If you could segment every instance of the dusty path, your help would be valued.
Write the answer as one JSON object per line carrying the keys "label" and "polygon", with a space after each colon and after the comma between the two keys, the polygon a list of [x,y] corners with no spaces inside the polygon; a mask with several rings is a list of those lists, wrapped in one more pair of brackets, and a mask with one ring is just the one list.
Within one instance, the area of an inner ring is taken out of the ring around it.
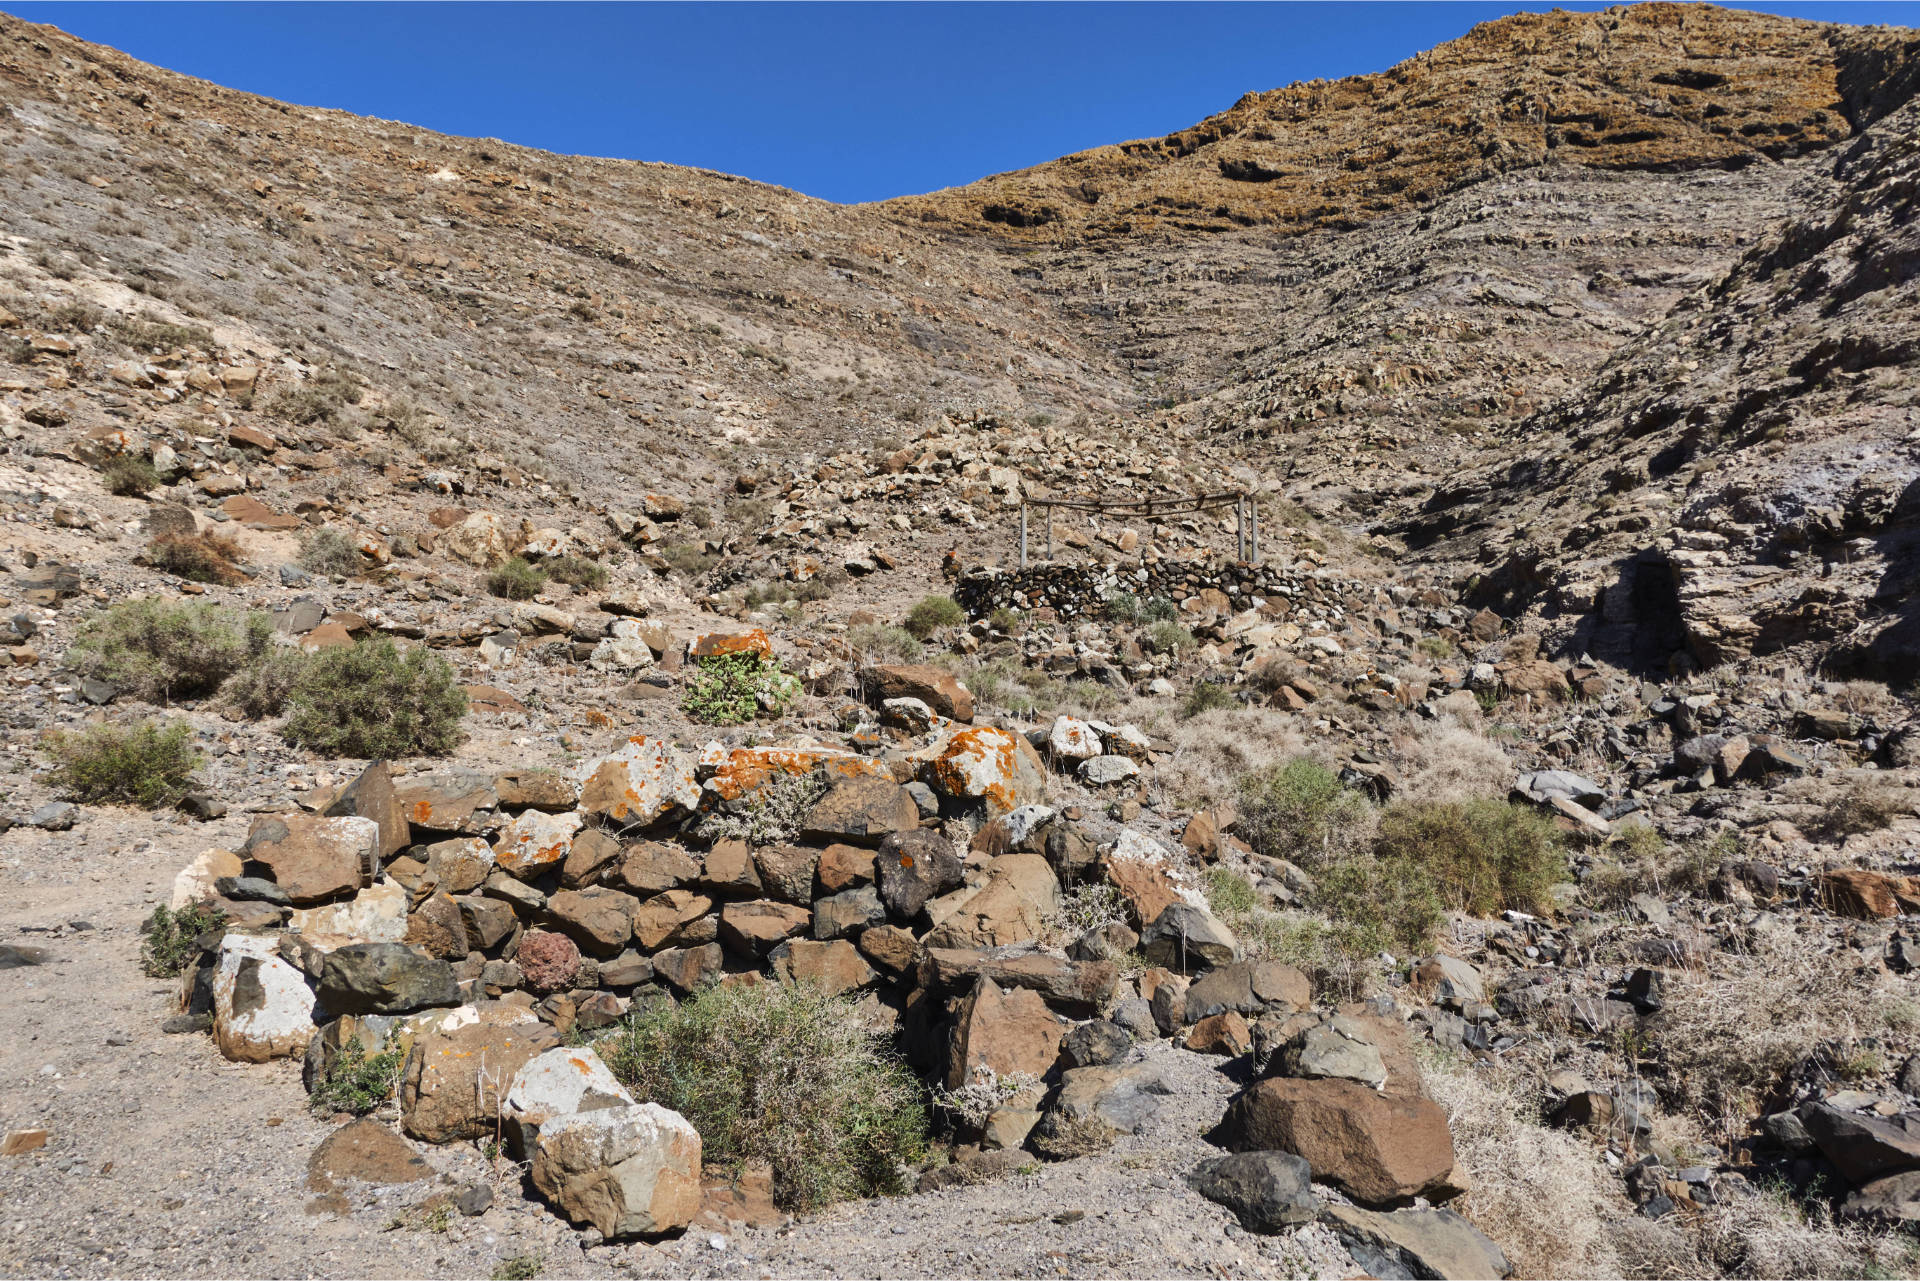
{"label": "dusty path", "polygon": [[1317,1228],[1288,1240],[1249,1236],[1180,1178],[1209,1148],[1196,1137],[1217,1119],[1233,1086],[1207,1060],[1157,1045],[1177,1092],[1148,1130],[1101,1156],[1027,1170],[993,1184],[841,1207],[778,1230],[691,1234],[663,1245],[594,1246],[503,1178],[494,1207],[475,1219],[454,1218],[444,1231],[388,1226],[409,1204],[488,1174],[471,1148],[423,1149],[439,1180],[390,1188],[354,1187],[350,1214],[309,1213],[308,1159],[331,1126],[308,1115],[296,1063],[227,1064],[203,1035],[165,1035],[160,1023],[172,1010],[173,984],[138,971],[139,922],[166,893],[176,870],[203,847],[241,841],[246,815],[198,825],[94,808],[65,834],[18,828],[0,836],[0,942],[47,949],[47,963],[0,972],[0,1130],[48,1129],[45,1149],[0,1159],[0,1274],[12,1276],[487,1276],[511,1256],[539,1257],[546,1276],[1292,1276],[1353,1271],[1345,1255]]}

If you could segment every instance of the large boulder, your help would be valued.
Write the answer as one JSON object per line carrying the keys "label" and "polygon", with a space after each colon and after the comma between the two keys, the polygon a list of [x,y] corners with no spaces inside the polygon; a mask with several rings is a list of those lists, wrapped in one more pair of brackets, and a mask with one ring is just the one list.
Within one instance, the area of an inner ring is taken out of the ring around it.
{"label": "large boulder", "polygon": [[947,1078],[949,1088],[961,1088],[988,1070],[999,1078],[1022,1074],[1040,1078],[1055,1064],[1066,1027],[1036,992],[1024,989],[1004,990],[984,976],[976,981],[972,991],[958,1002],[951,1034]]}
{"label": "large boulder", "polygon": [[1512,1268],[1501,1249],[1462,1216],[1447,1209],[1404,1209],[1382,1214],[1349,1206],[1329,1205],[1323,1217],[1362,1268],[1375,1277],[1403,1276],[1437,1278],[1441,1281],[1479,1281],[1509,1277]]}
{"label": "large boulder", "polygon": [[532,531],[526,520],[514,520],[489,512],[473,512],[460,522],[438,535],[436,547],[444,553],[481,568],[491,568],[507,560]]}
{"label": "large boulder", "polygon": [[579,890],[564,890],[548,898],[547,911],[556,926],[574,940],[583,950],[596,956],[616,956],[632,936],[634,913],[639,901],[632,895],[605,886],[594,886]]}
{"label": "large boulder", "polygon": [[1230,1209],[1248,1231],[1271,1234],[1310,1222],[1320,1214],[1321,1204],[1312,1191],[1309,1162],[1296,1155],[1283,1152],[1240,1152],[1204,1161],[1188,1175],[1188,1183],[1203,1196]]}
{"label": "large boulder", "polygon": [[426,774],[411,775],[392,784],[394,797],[409,825],[438,832],[477,834],[492,826],[498,801],[491,776],[463,768],[453,768]]}
{"label": "large boulder", "polygon": [[658,894],[697,881],[703,873],[700,862],[680,845],[662,842],[641,842],[626,848],[609,867],[603,878],[607,884],[640,895]]}
{"label": "large boulder", "polygon": [[329,950],[354,943],[401,942],[407,937],[409,896],[404,886],[384,879],[359,891],[353,898],[313,907],[293,910],[286,928],[300,935],[303,942],[323,950]]}
{"label": "large boulder", "polygon": [[1896,1172],[1920,1167],[1920,1112],[1910,1111],[1887,1117],[1844,1111],[1824,1101],[1800,1108],[1800,1117],[1807,1134],[1851,1184],[1864,1184]]}
{"label": "large boulder", "polygon": [[1107,1149],[1123,1134],[1134,1134],[1158,1112],[1163,1100],[1172,1093],[1155,1066],[1138,1063],[1127,1065],[1082,1067],[1063,1072],[1059,1085],[1048,1100],[1030,1143],[1035,1151],[1049,1160],[1067,1160]]}
{"label": "large boulder", "polygon": [[1074,961],[1045,952],[1020,947],[959,949],[931,947],[926,950],[919,974],[921,985],[937,991],[959,991],[969,988],[982,976],[1005,988],[1027,988],[1062,1006],[1091,1009],[1102,1005],[1112,994],[1118,983],[1118,967],[1111,961]]}
{"label": "large boulder", "polygon": [[239,855],[277,885],[295,907],[321,903],[357,891],[377,860],[382,838],[378,823],[360,816],[331,818],[310,814],[263,815],[255,819]]}
{"label": "large boulder", "polygon": [[993,860],[985,883],[951,910],[924,941],[929,948],[971,948],[994,947],[1022,942],[1037,937],[1060,905],[1059,885],[1046,858],[1035,854],[1012,854]]}
{"label": "large boulder", "polygon": [[1231,931],[1204,907],[1184,901],[1169,904],[1141,931],[1139,948],[1148,962],[1182,972],[1227,965],[1236,960],[1239,952],[1237,940]]}
{"label": "large boulder", "polygon": [[326,955],[318,987],[320,1002],[331,1014],[402,1014],[428,1008],[460,1005],[459,988],[448,962],[428,956],[401,942],[351,944],[334,950]]}
{"label": "large boulder", "polygon": [[864,775],[838,780],[806,815],[802,823],[803,835],[815,840],[873,846],[880,844],[889,834],[914,831],[919,825],[919,809],[905,789],[891,779]]}
{"label": "large boulder", "polygon": [[408,1134],[425,1142],[442,1143],[493,1135],[508,1088],[521,1067],[536,1056],[559,1045],[559,1033],[523,1006],[496,1002],[456,1008],[415,1038],[404,1068],[400,1094],[403,1127]]}
{"label": "large boulder", "polygon": [[880,977],[854,944],[844,939],[818,941],[794,938],[780,943],[770,954],[770,967],[777,978],[784,982],[811,983],[830,993],[838,994],[866,987]]}
{"label": "large boulder", "polygon": [[229,934],[222,940],[213,979],[213,1035],[222,1054],[230,1060],[254,1062],[303,1054],[316,1030],[313,1020],[314,996],[302,972],[279,957],[277,942],[272,938]]}
{"label": "large boulder", "polygon": [[1228,1012],[1251,1016],[1266,1012],[1286,1014],[1311,1006],[1311,985],[1306,975],[1294,967],[1271,961],[1233,962],[1210,970],[1194,981],[1186,992],[1185,1023],[1196,1023],[1205,1018]]}
{"label": "large boulder", "polygon": [[910,921],[916,918],[931,899],[961,886],[964,876],[964,862],[951,843],[935,831],[919,830],[892,834],[882,841],[876,856],[875,867],[879,899],[896,919]]}
{"label": "large boulder", "polygon": [[558,1117],[609,1107],[633,1105],[635,1100],[625,1087],[621,1085],[591,1047],[549,1049],[527,1061],[515,1074],[505,1097],[504,1114],[515,1154],[523,1158],[531,1152],[540,1127]]}
{"label": "large boulder", "polygon": [[719,937],[727,947],[742,955],[764,957],[783,941],[806,932],[812,923],[812,912],[807,908],[771,900],[726,903],[721,912],[718,927]]}
{"label": "large boulder", "polygon": [[1365,1206],[1397,1205],[1419,1195],[1438,1202],[1462,1191],[1454,1182],[1455,1159],[1445,1112],[1435,1103],[1422,1097],[1392,1097],[1349,1080],[1269,1078],[1258,1082],[1235,1097],[1222,1121],[1221,1133],[1230,1151],[1287,1151],[1307,1159],[1317,1180],[1333,1184]]}
{"label": "large boulder", "polygon": [[918,699],[940,715],[957,721],[970,722],[974,715],[974,697],[949,671],[928,665],[873,665],[862,670],[861,679],[870,699],[876,702],[900,698]]}
{"label": "large boulder", "polygon": [[686,1227],[701,1208],[701,1139],[683,1116],[652,1102],[597,1109],[557,1118],[541,1126],[534,1147],[530,1176],[538,1192],[573,1223],[593,1225],[608,1240],[662,1235]]}
{"label": "large boulder", "polygon": [[700,791],[693,760],[665,741],[638,734],[609,755],[588,762],[581,773],[580,809],[619,824],[646,826],[680,812],[690,811],[699,805]]}
{"label": "large boulder", "polygon": [[1039,757],[1023,735],[985,726],[960,730],[943,738],[923,758],[922,779],[939,794],[958,801],[983,803],[989,817],[995,817],[1025,805],[1043,804],[1047,798],[1047,774]]}

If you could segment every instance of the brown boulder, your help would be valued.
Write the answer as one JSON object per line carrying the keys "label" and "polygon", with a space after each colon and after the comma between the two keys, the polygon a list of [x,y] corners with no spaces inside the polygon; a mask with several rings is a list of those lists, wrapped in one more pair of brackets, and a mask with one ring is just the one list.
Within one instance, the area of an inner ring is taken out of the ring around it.
{"label": "brown boulder", "polygon": [[632,935],[635,909],[640,905],[633,896],[608,887],[590,887],[582,890],[564,890],[553,895],[548,899],[547,910],[555,924],[585,951],[597,956],[609,957],[618,954]]}
{"label": "brown boulder", "polygon": [[391,777],[387,761],[375,761],[338,795],[325,811],[329,817],[359,817],[373,820],[380,828],[379,857],[384,861],[411,844],[410,825]]}
{"label": "brown boulder", "polygon": [[726,903],[720,914],[719,934],[725,944],[739,954],[763,957],[782,941],[804,933],[811,924],[812,914],[809,908],[768,900]]}
{"label": "brown boulder", "polygon": [[1835,914],[1860,919],[1889,918],[1907,911],[1920,911],[1920,878],[1896,877],[1861,868],[1827,870],[1820,876],[1819,885],[1822,903]]}
{"label": "brown boulder", "polygon": [[723,840],[714,845],[704,860],[700,882],[703,887],[722,893],[743,896],[758,895],[763,889],[750,848],[742,840]]}
{"label": "brown boulder", "polygon": [[888,834],[915,830],[919,824],[919,809],[905,789],[893,780],[871,776],[854,776],[841,779],[815,805],[802,822],[803,833],[809,838],[831,842],[842,841],[858,845],[877,846]]}
{"label": "brown boulder", "polygon": [[577,888],[594,880],[623,853],[618,840],[609,833],[597,828],[587,828],[576,834],[561,868],[561,883],[568,888]]}
{"label": "brown boulder", "polygon": [[1049,863],[1042,855],[1012,854],[993,860],[986,883],[955,907],[925,939],[927,946],[939,948],[996,947],[1028,940],[1037,937],[1059,907],[1059,886]]}
{"label": "brown boulder", "polygon": [[1040,1078],[1054,1065],[1066,1028],[1036,992],[1024,989],[1005,991],[983,976],[958,1004],[951,1033],[947,1081],[948,1088],[959,1088],[972,1081],[978,1069],[987,1069],[1002,1077],[1020,1073]]}
{"label": "brown boulder", "polygon": [[643,842],[626,848],[602,878],[607,884],[638,894],[657,894],[697,881],[702,873],[698,861],[681,846],[661,842]]}
{"label": "brown boulder", "polygon": [[1188,1033],[1186,1048],[1193,1052],[1234,1057],[1251,1052],[1253,1046],[1251,1030],[1241,1014],[1229,1011],[1204,1018],[1195,1023]]}
{"label": "brown boulder", "polygon": [[820,852],[816,869],[818,882],[826,893],[831,894],[860,885],[872,883],[875,879],[876,855],[874,851],[843,844],[833,844]]}
{"label": "brown boulder", "polygon": [[1258,1082],[1233,1099],[1221,1124],[1227,1148],[1237,1151],[1275,1150],[1293,1153],[1307,1159],[1316,1180],[1332,1183],[1363,1204],[1374,1206],[1399,1204],[1419,1195],[1438,1202],[1462,1191],[1453,1181],[1455,1158],[1445,1112],[1426,1098],[1389,1097],[1356,1082],[1339,1079],[1268,1078]]}
{"label": "brown boulder", "polygon": [[492,1135],[508,1088],[519,1068],[536,1055],[559,1045],[560,1034],[521,1006],[488,1002],[448,1011],[431,1030],[422,1030],[416,1037],[404,1068],[400,1093],[403,1127],[408,1134],[426,1142],[443,1143]]}
{"label": "brown boulder", "polygon": [[681,995],[691,994],[722,975],[724,961],[722,949],[716,942],[699,946],[669,949],[655,955],[652,959],[656,976]]}
{"label": "brown boulder", "polygon": [[816,867],[822,852],[812,848],[788,845],[757,846],[753,851],[753,858],[762,883],[769,893],[789,903],[806,904],[811,903]]}
{"label": "brown boulder", "polygon": [[309,814],[263,815],[255,819],[239,855],[246,861],[259,865],[265,875],[284,891],[294,906],[312,905],[358,890],[377,857],[381,833],[376,821],[359,817],[327,817]]}
{"label": "brown boulder", "polygon": [[1048,1000],[1067,1006],[1096,1008],[1111,996],[1118,982],[1118,969],[1112,961],[1079,962],[1040,952],[1007,953],[1006,949],[957,949],[930,947],[925,954],[920,973],[922,986],[948,991],[970,988],[983,976],[1003,988],[1020,988],[1036,991]]}
{"label": "brown boulder", "polygon": [[711,897],[685,890],[671,890],[640,903],[633,911],[633,940],[642,951],[653,951],[675,942],[686,928],[712,910],[714,901]]}
{"label": "brown boulder", "polygon": [[957,721],[970,722],[974,715],[973,695],[949,672],[931,665],[876,665],[864,669],[861,674],[863,685],[870,699],[876,703],[895,698],[917,698],[940,715]]}
{"label": "brown boulder", "polygon": [[791,939],[779,944],[772,952],[771,967],[776,977],[785,982],[812,982],[834,995],[867,986],[879,977],[854,945],[842,939],[822,942],[802,939]]}

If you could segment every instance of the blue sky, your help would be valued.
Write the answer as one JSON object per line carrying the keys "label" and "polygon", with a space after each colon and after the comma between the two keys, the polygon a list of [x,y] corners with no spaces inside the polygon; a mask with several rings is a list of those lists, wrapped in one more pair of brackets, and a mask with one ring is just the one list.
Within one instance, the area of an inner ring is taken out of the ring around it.
{"label": "blue sky", "polygon": [[[0,3],[8,11],[198,77],[280,99],[398,120],[453,134],[498,138],[557,151],[673,162],[736,173],[838,201],[869,200],[951,186],[1100,144],[1172,132],[1227,106],[1245,91],[1382,69],[1492,17],[1551,4],[1426,3],[1178,4],[610,4]],[[1920,2],[1744,5],[1797,17],[1920,26]]]}

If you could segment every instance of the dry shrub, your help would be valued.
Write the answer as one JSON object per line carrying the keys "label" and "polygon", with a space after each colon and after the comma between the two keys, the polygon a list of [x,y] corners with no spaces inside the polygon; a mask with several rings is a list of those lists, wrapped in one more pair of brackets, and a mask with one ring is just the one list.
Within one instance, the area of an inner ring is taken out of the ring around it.
{"label": "dry shrub", "polygon": [[161,535],[150,542],[146,554],[148,562],[156,568],[190,581],[228,585],[244,582],[246,577],[239,567],[244,554],[232,538],[211,532],[197,534]]}
{"label": "dry shrub", "polygon": [[1301,755],[1308,750],[1307,740],[1299,732],[1297,717],[1263,707],[1205,712],[1186,719],[1173,719],[1161,727],[1175,750],[1155,771],[1155,783],[1186,808],[1199,808],[1234,797],[1236,779],[1247,772],[1280,759]]}
{"label": "dry shrub", "polygon": [[1819,1201],[1798,1202],[1780,1189],[1764,1188],[1729,1198],[1728,1203],[1709,1208],[1700,1216],[1695,1241],[1700,1258],[1685,1274],[1751,1278],[1843,1278],[1914,1275],[1915,1255],[1912,1241],[1881,1230],[1835,1221],[1829,1207]]}
{"label": "dry shrub", "polygon": [[153,702],[206,695],[264,653],[272,632],[272,621],[265,613],[243,613],[206,602],[175,602],[154,595],[119,603],[86,621],[64,658],[65,665],[78,674],[107,682],[137,697]]}
{"label": "dry shrub", "polygon": [[1516,778],[1516,766],[1498,744],[1447,717],[1438,721],[1420,723],[1410,736],[1396,744],[1396,765],[1402,775],[1402,794],[1414,801],[1456,802],[1479,798],[1503,798]]}
{"label": "dry shrub", "polygon": [[1537,811],[1498,800],[1479,799],[1456,803],[1409,802],[1392,805],[1380,816],[1376,853],[1382,861],[1423,869],[1430,876],[1447,908],[1486,918],[1506,908],[1542,913],[1552,909],[1551,887],[1567,877],[1561,834],[1551,819]]}
{"label": "dry shrub", "polygon": [[1438,1055],[1425,1064],[1427,1090],[1448,1112],[1456,1157],[1471,1179],[1471,1192],[1453,1205],[1505,1250],[1517,1277],[1604,1277],[1624,1275],[1613,1245],[1618,1221],[1636,1217],[1617,1174],[1608,1169],[1593,1146],[1571,1134],[1539,1125],[1539,1100],[1529,1087],[1515,1081],[1495,1081],[1488,1070]]}
{"label": "dry shrub", "polygon": [[1850,835],[1870,833],[1886,829],[1896,818],[1914,812],[1914,798],[1906,789],[1889,780],[1863,780],[1852,785],[1826,803],[1814,825],[1818,833],[1829,840],[1843,840]]}

